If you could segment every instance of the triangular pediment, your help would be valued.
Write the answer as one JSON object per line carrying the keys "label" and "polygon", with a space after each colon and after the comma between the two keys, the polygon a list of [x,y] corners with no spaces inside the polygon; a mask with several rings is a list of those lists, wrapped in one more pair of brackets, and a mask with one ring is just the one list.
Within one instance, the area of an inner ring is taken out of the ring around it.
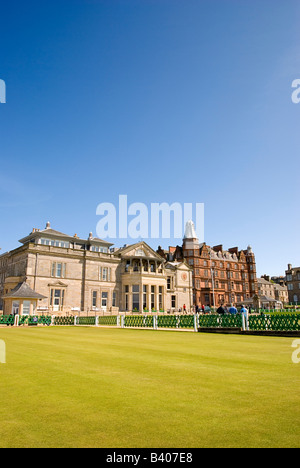
{"label": "triangular pediment", "polygon": [[65,288],[69,286],[61,281],[53,281],[53,282],[48,284],[48,286],[52,287],[56,287]]}
{"label": "triangular pediment", "polygon": [[156,259],[160,261],[162,261],[163,260],[161,256],[156,252],[147,244],[143,241],[136,244],[130,245],[123,248],[116,252],[119,255],[123,258],[133,258],[131,257],[140,258],[147,258]]}

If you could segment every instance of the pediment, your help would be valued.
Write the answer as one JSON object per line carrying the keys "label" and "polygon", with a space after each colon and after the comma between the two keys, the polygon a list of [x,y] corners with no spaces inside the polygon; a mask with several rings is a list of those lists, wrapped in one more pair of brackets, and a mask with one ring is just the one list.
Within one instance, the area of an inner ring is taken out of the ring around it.
{"label": "pediment", "polygon": [[149,245],[144,242],[139,242],[141,243],[130,245],[123,249],[120,253],[121,257],[126,258],[130,258],[134,257],[139,258],[149,258],[153,259],[154,258],[158,260],[162,261],[162,257],[152,249]]}
{"label": "pediment", "polygon": [[53,281],[53,282],[48,284],[49,287],[53,287],[66,288],[69,286],[61,281]]}

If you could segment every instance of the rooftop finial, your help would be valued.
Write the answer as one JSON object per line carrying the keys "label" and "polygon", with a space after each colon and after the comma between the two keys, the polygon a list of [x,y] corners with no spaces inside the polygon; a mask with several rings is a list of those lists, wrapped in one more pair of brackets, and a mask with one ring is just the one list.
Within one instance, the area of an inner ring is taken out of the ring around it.
{"label": "rooftop finial", "polygon": [[46,229],[50,229],[51,227],[51,225],[49,221],[48,221],[46,225]]}
{"label": "rooftop finial", "polygon": [[197,239],[197,235],[196,233],[194,224],[192,220],[188,220],[190,221],[187,221],[185,229],[184,239]]}

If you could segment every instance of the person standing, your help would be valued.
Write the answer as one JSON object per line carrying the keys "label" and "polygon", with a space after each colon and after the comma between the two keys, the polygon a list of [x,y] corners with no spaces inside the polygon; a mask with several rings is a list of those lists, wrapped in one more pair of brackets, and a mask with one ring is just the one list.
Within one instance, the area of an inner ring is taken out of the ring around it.
{"label": "person standing", "polygon": [[217,313],[221,315],[223,315],[227,312],[226,311],[223,306],[221,306],[217,309]]}
{"label": "person standing", "polygon": [[230,314],[235,315],[237,314],[237,310],[236,307],[233,306],[235,305],[231,304],[231,306],[229,310],[229,312]]}
{"label": "person standing", "polygon": [[240,311],[243,316],[245,323],[245,327],[248,331],[248,312],[247,308],[243,305],[242,306],[241,311]]}

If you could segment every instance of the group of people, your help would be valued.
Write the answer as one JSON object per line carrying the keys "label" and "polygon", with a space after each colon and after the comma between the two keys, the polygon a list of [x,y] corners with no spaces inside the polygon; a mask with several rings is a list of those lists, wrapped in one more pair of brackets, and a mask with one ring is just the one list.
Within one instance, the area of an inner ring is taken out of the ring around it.
{"label": "group of people", "polygon": [[239,311],[234,305],[230,305],[232,306],[229,309],[225,306],[221,306],[217,309],[217,313],[221,315],[228,314],[235,315],[239,313],[243,314],[244,315],[248,315],[248,311],[246,307],[243,304]]}
{"label": "group of people", "polygon": [[[249,313],[248,309],[243,305],[242,306],[239,310],[232,304],[228,309],[227,307],[222,305],[218,308],[216,312],[221,315],[228,314],[235,315],[239,313],[243,314],[245,315]],[[195,312],[198,313],[205,313],[211,310],[209,306],[203,306],[205,305],[199,306],[197,305],[195,308]]]}

